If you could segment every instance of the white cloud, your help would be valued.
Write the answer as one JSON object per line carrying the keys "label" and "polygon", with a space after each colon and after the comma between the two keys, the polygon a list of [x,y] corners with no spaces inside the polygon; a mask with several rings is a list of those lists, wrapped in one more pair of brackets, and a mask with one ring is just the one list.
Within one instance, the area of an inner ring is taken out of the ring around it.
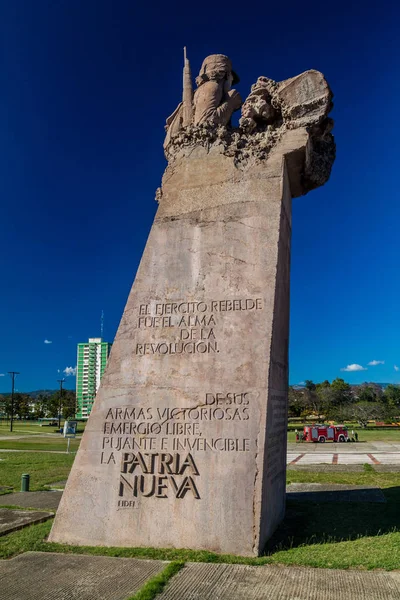
{"label": "white cloud", "polygon": [[382,364],[382,366],[385,362],[386,361],[377,360],[373,360],[368,363],[369,366],[376,366]]}
{"label": "white cloud", "polygon": [[341,371],[351,372],[360,371],[364,371],[368,369],[361,366],[362,365],[356,364],[355,363],[353,364],[348,365],[344,368],[341,368]]}
{"label": "white cloud", "polygon": [[76,367],[69,367],[67,366],[63,371],[63,373],[67,376],[75,376],[76,374]]}
{"label": "white cloud", "polygon": [[4,373],[0,373],[0,377],[4,377],[6,375]]}
{"label": "white cloud", "polygon": [[45,339],[44,342],[46,344],[52,344],[52,341],[51,341],[47,339]]}
{"label": "white cloud", "polygon": [[394,365],[394,369],[396,372],[400,370],[400,367],[396,365]]}

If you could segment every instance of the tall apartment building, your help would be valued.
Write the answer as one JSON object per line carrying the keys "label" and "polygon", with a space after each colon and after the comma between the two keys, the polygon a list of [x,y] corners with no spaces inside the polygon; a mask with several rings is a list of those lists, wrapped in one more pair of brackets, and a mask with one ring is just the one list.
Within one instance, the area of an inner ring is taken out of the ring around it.
{"label": "tall apartment building", "polygon": [[104,372],[112,344],[107,342],[104,342],[102,338],[89,338],[88,343],[79,343],[77,347],[77,367],[76,390],[76,399],[77,407],[76,418],[81,419],[88,418],[94,402],[97,391],[100,385],[100,381]]}

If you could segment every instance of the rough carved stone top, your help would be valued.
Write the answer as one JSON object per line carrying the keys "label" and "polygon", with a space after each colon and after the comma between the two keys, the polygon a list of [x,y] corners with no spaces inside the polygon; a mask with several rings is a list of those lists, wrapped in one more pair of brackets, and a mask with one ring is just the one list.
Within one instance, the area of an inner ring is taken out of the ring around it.
{"label": "rough carved stone top", "polygon": [[[223,153],[233,157],[237,168],[245,168],[249,162],[265,160],[287,130],[303,128],[308,132],[310,145],[308,159],[305,165],[303,193],[324,184],[329,177],[335,157],[335,145],[331,130],[334,122],[327,116],[332,108],[332,93],[322,73],[315,70],[310,70],[288,80],[277,82],[267,77],[259,77],[243,103],[238,92],[231,86],[240,80],[233,70],[231,61],[227,56],[219,54],[209,56],[204,60],[196,81],[197,88],[193,94],[190,66],[185,54],[185,63],[183,75],[183,99],[175,111],[167,120],[164,147],[166,158],[170,163],[183,156],[190,154],[194,147],[199,145],[208,148],[217,144]],[[241,114],[238,127],[231,127],[231,117],[241,106]]]}
{"label": "rough carved stone top", "polygon": [[166,136],[164,147],[168,159],[168,151],[175,143],[177,137],[182,130],[192,125],[197,126],[208,124],[216,127],[220,125],[228,126],[233,112],[240,108],[242,101],[237,91],[231,88],[233,81],[238,83],[239,79],[232,69],[231,61],[227,56],[219,54],[209,56],[203,62],[199,75],[196,79],[197,89],[193,94],[192,87],[190,66],[185,53],[185,63],[183,75],[183,99],[174,112],[166,121]]}

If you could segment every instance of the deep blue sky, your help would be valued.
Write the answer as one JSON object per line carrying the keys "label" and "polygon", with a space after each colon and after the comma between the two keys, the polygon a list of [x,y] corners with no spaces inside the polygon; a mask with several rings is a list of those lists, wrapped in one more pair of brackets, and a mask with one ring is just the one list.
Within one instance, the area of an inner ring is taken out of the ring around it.
{"label": "deep blue sky", "polygon": [[[399,296],[399,243],[398,144],[399,65],[398,26],[400,11],[393,2],[341,2],[230,3],[136,2],[132,0],[0,0],[0,148],[0,240],[0,372],[21,371],[16,387],[20,390],[57,387],[58,371],[76,364],[76,344],[100,333],[100,311],[105,312],[105,338],[113,340],[156,210],[154,195],[165,166],[162,148],[164,121],[181,99],[182,47],[187,45],[194,75],[206,55],[218,52],[228,54],[241,78],[238,88],[244,98],[260,74],[280,81],[310,68],[322,70],[333,90],[337,158],[329,184],[293,202],[290,382],[345,376],[348,381],[400,381],[393,365],[400,365]],[[365,367],[372,359],[386,362],[363,371],[342,373],[341,368],[354,363]],[[0,377],[0,392],[10,388],[9,377]],[[67,387],[75,387],[74,377],[68,377]]]}

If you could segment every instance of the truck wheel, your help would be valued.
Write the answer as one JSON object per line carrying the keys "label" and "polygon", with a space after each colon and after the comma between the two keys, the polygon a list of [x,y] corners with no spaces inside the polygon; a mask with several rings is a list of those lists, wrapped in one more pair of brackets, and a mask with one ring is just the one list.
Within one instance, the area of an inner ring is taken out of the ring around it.
{"label": "truck wheel", "polygon": [[344,435],[340,435],[338,439],[339,442],[345,442],[345,440]]}
{"label": "truck wheel", "polygon": [[326,440],[324,436],[320,436],[318,441],[321,443],[325,443]]}

